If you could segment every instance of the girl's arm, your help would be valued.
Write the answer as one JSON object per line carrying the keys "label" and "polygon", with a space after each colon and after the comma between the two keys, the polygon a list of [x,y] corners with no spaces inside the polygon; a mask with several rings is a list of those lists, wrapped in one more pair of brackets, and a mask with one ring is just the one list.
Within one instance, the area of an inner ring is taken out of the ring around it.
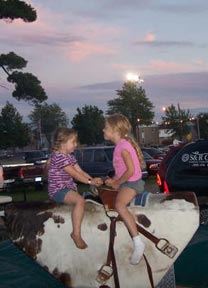
{"label": "girl's arm", "polygon": [[92,178],[89,174],[84,171],[79,165],[80,164],[75,164],[74,166],[75,170],[84,176],[88,178]]}
{"label": "girl's arm", "polygon": [[64,168],[64,171],[68,173],[72,178],[76,179],[76,180],[85,184],[90,184],[94,185],[99,186],[104,182],[99,178],[92,178],[89,174],[82,170],[80,166],[77,164],[76,164],[73,166],[69,165]]}
{"label": "girl's arm", "polygon": [[108,179],[105,181],[106,185],[110,185],[111,186],[115,189],[118,189],[120,185],[124,183],[133,175],[135,170],[134,167],[133,161],[131,155],[126,149],[122,150],[121,155],[125,164],[126,168],[126,170],[123,174],[119,179]]}

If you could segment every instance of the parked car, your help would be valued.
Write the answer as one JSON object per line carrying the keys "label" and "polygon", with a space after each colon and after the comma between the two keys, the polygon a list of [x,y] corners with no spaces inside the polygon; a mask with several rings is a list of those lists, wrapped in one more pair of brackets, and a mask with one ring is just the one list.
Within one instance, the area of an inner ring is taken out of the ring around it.
{"label": "parked car", "polygon": [[146,168],[150,176],[151,175],[156,175],[156,174],[158,171],[161,161],[162,160],[156,159],[155,159],[149,154],[145,151],[142,151],[142,153],[143,153],[146,164]]}
{"label": "parked car", "polygon": [[179,145],[171,148],[170,150],[161,162],[159,170],[157,174],[157,182],[159,186],[161,192],[167,193],[171,192],[184,191],[191,191],[195,192],[197,197],[208,196],[208,140],[200,140],[184,145]]}
{"label": "parked car", "polygon": [[163,160],[162,159],[164,158],[165,154],[165,153],[158,149],[156,148],[144,147],[140,150],[145,151],[155,159]]}
{"label": "parked car", "polygon": [[45,164],[36,164],[36,165],[32,163],[22,163],[18,164],[10,164],[0,165],[0,189],[6,190],[8,191],[16,187],[29,185],[33,185],[37,188],[42,188],[44,183],[46,182],[45,171]]}
{"label": "parked car", "polygon": [[34,163],[38,164],[41,163],[45,163],[48,158],[48,157],[43,151],[39,150],[35,150],[33,151],[26,151],[24,154],[24,158],[26,163]]}
{"label": "parked car", "polygon": [[[112,162],[113,156],[114,146],[93,146],[89,147],[80,147],[76,149],[75,148],[74,154],[76,158],[78,163],[82,169],[88,173],[93,177],[99,177],[103,176],[112,175],[114,172],[113,164]],[[143,179],[145,179],[148,177],[148,173],[146,169],[142,172],[143,174]]]}

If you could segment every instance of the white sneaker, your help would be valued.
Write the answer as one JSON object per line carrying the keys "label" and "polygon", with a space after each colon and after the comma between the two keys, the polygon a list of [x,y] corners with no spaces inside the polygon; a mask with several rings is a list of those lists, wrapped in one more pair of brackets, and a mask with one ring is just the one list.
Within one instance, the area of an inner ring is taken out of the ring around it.
{"label": "white sneaker", "polygon": [[130,259],[130,264],[134,265],[138,265],[140,261],[141,260],[145,249],[145,245],[141,239],[140,236],[137,236],[133,238],[134,246],[134,250]]}

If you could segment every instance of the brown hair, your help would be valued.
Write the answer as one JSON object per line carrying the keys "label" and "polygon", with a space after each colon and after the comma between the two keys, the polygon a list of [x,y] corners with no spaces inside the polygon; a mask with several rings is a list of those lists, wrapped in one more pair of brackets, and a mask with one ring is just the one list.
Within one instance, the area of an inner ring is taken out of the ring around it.
{"label": "brown hair", "polygon": [[[60,147],[61,143],[65,143],[71,138],[74,136],[77,136],[77,132],[74,130],[70,128],[59,128],[55,131],[54,136],[54,144],[52,148],[52,153],[55,153]],[[50,158],[49,158],[46,163],[45,167],[44,168],[44,172],[47,177],[48,171],[48,170],[50,162]]]}
{"label": "brown hair", "polygon": [[130,134],[132,129],[132,127],[128,119],[123,115],[118,113],[110,115],[106,118],[106,122],[114,129],[119,132],[120,136],[130,142],[135,150],[142,170],[146,168],[146,162],[145,162],[143,154],[139,146],[134,139]]}
{"label": "brown hair", "polygon": [[52,149],[52,153],[53,153],[59,149],[61,144],[61,143],[65,143],[71,138],[74,136],[77,136],[77,132],[74,130],[70,128],[65,128],[65,127],[63,128],[59,128],[55,131],[54,136],[54,144]]}

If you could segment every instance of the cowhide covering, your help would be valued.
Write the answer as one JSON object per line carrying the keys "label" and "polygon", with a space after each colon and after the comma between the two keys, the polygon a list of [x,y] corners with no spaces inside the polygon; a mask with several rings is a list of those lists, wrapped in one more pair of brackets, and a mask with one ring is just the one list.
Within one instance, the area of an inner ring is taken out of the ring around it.
{"label": "cowhide covering", "polygon": [[[5,222],[11,238],[16,244],[21,249],[57,278],[61,280],[67,287],[115,287],[113,276],[109,278],[106,283],[100,284],[97,280],[98,271],[105,262],[107,257],[109,241],[109,235],[110,219],[106,214],[103,205],[90,200],[86,202],[84,219],[82,226],[82,233],[83,239],[88,243],[88,248],[83,250],[77,249],[70,236],[72,228],[70,212],[72,207],[48,202],[38,202],[16,203],[9,204],[5,210]],[[195,195],[188,192],[186,193],[177,193],[168,195],[160,194],[149,194],[146,202],[145,207],[137,206],[130,206],[129,208],[140,225],[158,238],[165,238],[178,248],[178,252],[172,259],[160,252],[150,240],[141,234],[141,236],[146,245],[145,254],[151,267],[153,275],[154,285],[157,285],[189,242],[199,225],[199,211]],[[129,287],[134,288],[147,288],[151,287],[144,259],[141,260],[140,264],[134,266],[129,264],[129,258],[132,252],[132,241],[126,228],[122,221],[118,221],[116,225],[116,234],[114,248],[117,265],[120,287],[123,288]]]}

